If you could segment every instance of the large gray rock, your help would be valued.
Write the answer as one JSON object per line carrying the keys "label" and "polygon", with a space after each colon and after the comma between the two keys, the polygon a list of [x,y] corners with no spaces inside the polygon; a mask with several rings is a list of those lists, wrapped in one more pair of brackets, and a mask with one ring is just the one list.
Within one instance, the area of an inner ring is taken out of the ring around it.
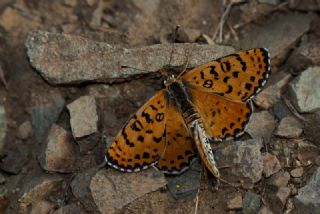
{"label": "large gray rock", "polygon": [[316,111],[320,109],[320,66],[315,66],[317,67],[311,67],[304,71],[297,77],[294,80],[290,82],[289,87],[290,93],[294,99],[294,103],[298,111],[302,113],[308,112],[312,112]]}
{"label": "large gray rock", "polygon": [[252,140],[242,141],[237,141],[232,144],[225,147],[221,149],[218,149],[215,153],[215,157],[219,167],[227,166],[231,166],[221,170],[221,176],[229,181],[237,182],[241,179],[248,179],[252,183],[258,182],[261,178],[263,169],[263,163],[262,156],[260,150],[262,147],[262,139],[256,139]]}
{"label": "large gray rock", "polygon": [[296,213],[319,213],[320,207],[320,167],[317,168],[317,169],[310,179],[306,185],[298,190],[298,195],[294,198],[296,209]]}
{"label": "large gray rock", "polygon": [[[30,60],[31,64],[35,67],[42,77],[52,84],[71,84],[91,81],[106,82],[112,82],[129,78],[133,76],[157,71],[168,65],[172,49],[172,44],[163,44],[131,49],[117,48],[105,43],[95,42],[78,36],[37,31],[29,34],[25,44],[27,48],[27,54]],[[205,63],[213,59],[229,54],[233,52],[233,48],[225,46],[213,45],[185,44],[175,44],[170,66],[181,66],[186,60],[186,53],[189,52],[189,64],[191,68]]]}
{"label": "large gray rock", "polygon": [[109,170],[101,169],[92,179],[90,185],[90,189],[95,202],[97,206],[102,214],[107,214],[114,213],[122,209],[126,205],[138,198],[146,194],[157,190],[167,184],[166,180],[163,174],[152,169],[147,170],[137,173],[124,173],[116,171],[112,169],[107,169]]}

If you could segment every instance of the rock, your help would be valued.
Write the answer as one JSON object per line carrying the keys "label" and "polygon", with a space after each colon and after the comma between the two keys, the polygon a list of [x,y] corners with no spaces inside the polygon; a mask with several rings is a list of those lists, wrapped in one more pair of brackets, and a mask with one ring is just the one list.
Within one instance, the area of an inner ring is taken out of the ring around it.
{"label": "rock", "polygon": [[2,173],[0,173],[0,184],[4,184],[6,181],[6,179]]}
{"label": "rock", "polygon": [[101,21],[103,13],[104,6],[104,2],[101,0],[99,0],[96,9],[93,11],[90,23],[89,22],[90,27],[95,28],[97,28],[101,26]]}
{"label": "rock", "polygon": [[[131,49],[117,48],[105,43],[94,42],[78,36],[37,31],[29,34],[25,44],[27,48],[27,54],[30,60],[31,64],[35,67],[42,77],[52,84],[72,84],[91,81],[104,82],[111,83],[118,80],[127,79],[131,77],[157,71],[161,69],[168,64],[172,48],[172,44],[163,44]],[[186,62],[185,53],[189,51],[189,67],[195,67],[217,58],[234,52],[233,48],[225,46],[211,45],[185,44],[175,44],[175,50],[172,57],[171,66],[181,66]]]}
{"label": "rock", "polygon": [[99,213],[98,209],[94,202],[89,188],[90,182],[93,176],[97,173],[98,169],[96,168],[89,168],[89,169],[76,175],[72,181],[70,186],[71,186],[72,193],[80,202],[83,206],[86,211],[90,213]]}
{"label": "rock", "polygon": [[282,205],[282,207],[284,207],[289,196],[290,196],[291,190],[289,187],[280,187],[277,192],[276,195],[277,198],[281,201]]}
{"label": "rock", "polygon": [[259,210],[261,205],[261,196],[251,192],[246,192],[243,201],[243,213],[246,214],[254,214],[258,213]]}
{"label": "rock", "polygon": [[261,138],[268,141],[270,138],[273,131],[275,127],[276,122],[272,114],[271,114],[267,111],[260,111],[262,112],[254,113],[253,113],[246,129],[246,131],[251,137],[256,139]]}
{"label": "rock", "polygon": [[320,209],[320,167],[317,168],[317,169],[309,180],[307,184],[303,187],[298,190],[298,195],[294,196],[294,201],[297,213],[302,213],[307,211],[309,213],[317,213]]}
{"label": "rock", "polygon": [[253,139],[255,140],[240,141],[236,141],[232,144],[220,149],[215,152],[215,156],[218,166],[238,166],[234,167],[227,168],[220,170],[222,177],[228,177],[227,181],[233,181],[237,182],[241,179],[248,179],[252,183],[258,182],[261,179],[263,167],[263,162],[260,150],[262,147],[262,139]]}
{"label": "rock", "polygon": [[302,176],[304,171],[302,167],[298,167],[294,169],[290,172],[290,175],[295,178],[298,178]]}
{"label": "rock", "polygon": [[186,197],[187,196],[197,193],[199,186],[201,174],[201,170],[203,166],[201,165],[199,161],[194,161],[190,167],[191,168],[184,173],[180,175],[171,177],[167,177],[168,185],[167,185],[170,192],[173,197],[177,199]]}
{"label": "rock", "polygon": [[315,162],[316,158],[320,156],[320,148],[316,146],[310,142],[307,141],[302,139],[297,139],[293,142],[298,146],[298,152],[297,150],[298,155],[297,156],[300,162],[304,165],[308,165],[312,162]]}
{"label": "rock", "polygon": [[291,81],[289,85],[289,89],[290,93],[293,98],[294,103],[297,109],[300,113],[312,112],[316,111],[320,109],[320,77],[319,79],[320,73],[320,67],[310,67],[302,73],[292,81]]}
{"label": "rock", "polygon": [[271,185],[278,187],[286,187],[288,184],[290,178],[290,174],[287,172],[280,171],[273,175],[272,176],[269,181],[268,183]]}
{"label": "rock", "polygon": [[303,131],[302,126],[297,119],[296,120],[293,116],[289,116],[287,117],[286,117],[281,120],[279,125],[275,133],[277,136],[289,138],[295,138],[299,137],[302,133]]}
{"label": "rock", "polygon": [[42,94],[40,95],[37,93],[32,94],[32,100],[34,104],[32,108],[32,123],[34,131],[36,142],[40,143],[45,140],[48,131],[51,125],[52,124],[56,122],[65,105],[65,102],[63,98],[58,92],[54,91],[50,91],[50,93],[48,94]]}
{"label": "rock", "polygon": [[51,172],[55,172],[68,173],[73,171],[74,164],[77,157],[77,153],[78,149],[77,145],[73,142],[72,135],[61,127],[55,124],[53,124],[50,129],[47,139],[43,146],[39,156],[38,157],[40,164],[43,169]]}
{"label": "rock", "polygon": [[54,204],[51,204],[53,203],[46,201],[42,200],[38,202],[33,205],[31,210],[30,214],[48,214],[52,213],[52,212],[54,208]]}
{"label": "rock", "polygon": [[319,2],[318,0],[307,0],[300,2],[302,1],[296,0],[290,0],[289,3],[289,8],[292,9],[300,10],[305,11],[320,11],[320,7]]}
{"label": "rock", "polygon": [[287,84],[291,76],[292,75],[286,74],[284,75],[283,75],[278,78],[278,82],[266,88],[254,98],[253,100],[255,104],[264,109],[268,109],[273,107],[274,105],[280,101],[281,93],[282,88]]}
{"label": "rock", "polygon": [[280,170],[281,168],[280,162],[279,161],[276,156],[269,153],[264,153],[262,157],[263,157],[263,174],[267,177],[269,177]]}
{"label": "rock", "polygon": [[273,213],[268,207],[264,206],[263,205],[259,212],[259,214],[273,214]]}
{"label": "rock", "polygon": [[86,213],[80,206],[74,203],[72,204],[71,204],[64,206],[60,208],[54,212],[52,213],[55,214],[84,214]]}
{"label": "rock", "polygon": [[163,174],[152,169],[146,170],[139,173],[126,173],[126,174],[110,169],[107,170],[103,169],[98,172],[91,180],[90,189],[95,202],[99,209],[102,214],[107,213],[114,213],[122,208],[131,202],[147,193],[155,191],[162,187],[164,187],[167,183]]}
{"label": "rock", "polygon": [[33,132],[32,125],[30,121],[26,121],[22,123],[18,128],[17,133],[17,137],[20,139],[25,140],[32,136],[33,134]]}
{"label": "rock", "polygon": [[74,137],[77,138],[89,135],[94,133],[97,132],[97,127],[98,117],[96,107],[96,102],[94,97],[90,96],[82,96],[76,100],[71,103],[67,105],[67,107],[70,113],[70,120],[72,131]]}
{"label": "rock", "polygon": [[75,7],[77,4],[77,0],[63,0],[63,3],[68,6],[73,7]]}
{"label": "rock", "polygon": [[8,192],[5,186],[0,186],[0,211],[4,211],[6,208],[8,204],[8,200],[6,196]]}
{"label": "rock", "polygon": [[237,193],[232,199],[227,202],[227,205],[228,209],[232,210],[236,209],[240,209],[242,208],[243,200],[242,202],[242,197],[241,193]]}
{"label": "rock", "polygon": [[22,169],[27,162],[28,160],[29,149],[28,146],[22,143],[17,143],[16,147],[13,149],[6,151],[2,152],[4,153],[4,158],[2,158],[0,164],[0,168],[4,171],[10,174],[18,174]]}
{"label": "rock", "polygon": [[195,42],[197,38],[199,38],[201,34],[201,31],[197,29],[185,28],[179,28],[176,36],[176,40],[180,42]]}
{"label": "rock", "polygon": [[269,49],[271,53],[272,59],[273,64],[277,64],[281,62],[287,55],[286,54],[300,37],[306,33],[309,29],[311,23],[315,16],[311,14],[304,14],[292,12],[283,13],[279,12],[274,14],[262,23],[258,25],[249,25],[243,28],[243,33],[240,34],[239,44],[241,49],[247,49],[257,47],[264,47]]}
{"label": "rock", "polygon": [[5,143],[5,139],[7,131],[7,125],[6,114],[5,109],[3,105],[0,105],[0,152],[1,152],[3,147]]}
{"label": "rock", "polygon": [[308,43],[298,48],[298,51],[301,56],[305,58],[306,61],[310,61],[311,64],[316,65],[320,65],[320,56],[319,58],[320,50],[320,40],[316,40]]}
{"label": "rock", "polygon": [[26,207],[31,204],[33,204],[39,201],[44,199],[48,196],[51,195],[58,190],[61,186],[63,179],[62,177],[53,175],[47,176],[49,175],[41,175],[43,176],[30,177],[29,180],[25,181],[22,189],[20,192],[18,201],[22,207]]}
{"label": "rock", "polygon": [[291,116],[292,114],[287,106],[284,102],[281,101],[277,103],[273,106],[273,112],[276,118],[280,120],[284,118],[284,117]]}
{"label": "rock", "polygon": [[259,3],[265,3],[273,5],[276,5],[280,3],[280,0],[258,0]]}

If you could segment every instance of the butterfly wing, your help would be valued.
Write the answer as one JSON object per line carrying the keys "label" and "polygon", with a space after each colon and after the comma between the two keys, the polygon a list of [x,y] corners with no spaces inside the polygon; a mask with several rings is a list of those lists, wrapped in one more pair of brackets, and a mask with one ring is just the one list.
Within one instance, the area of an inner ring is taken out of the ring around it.
{"label": "butterfly wing", "polygon": [[179,174],[185,171],[189,166],[192,161],[196,155],[196,151],[194,147],[194,143],[190,133],[180,113],[175,109],[174,105],[170,104],[166,110],[166,117],[167,115],[166,124],[166,147],[163,156],[159,160],[155,166],[160,170],[167,174]]}
{"label": "butterfly wing", "polygon": [[192,89],[187,90],[190,94],[193,103],[202,121],[207,135],[211,137],[214,141],[229,140],[234,137],[238,137],[243,133],[252,113],[252,106],[251,101],[246,102],[234,101],[225,98],[214,93],[210,93]]}
{"label": "butterfly wing", "polygon": [[270,55],[268,50],[263,48],[259,48],[246,51],[241,51],[235,54],[229,55],[208,63],[202,66],[196,68],[188,72],[183,73],[178,78],[182,79],[189,83],[191,86],[203,91],[216,93],[229,99],[237,101],[245,101],[253,97],[262,90],[260,89],[265,83],[270,74]]}
{"label": "butterfly wing", "polygon": [[130,119],[127,122],[120,132],[117,135],[111,146],[107,149],[106,156],[106,160],[109,165],[121,171],[129,172],[138,171],[144,169],[153,164],[160,158],[164,151],[166,142],[165,139],[166,130],[165,125],[167,117],[166,114],[166,105],[165,90],[161,90],[139,109],[135,115]]}

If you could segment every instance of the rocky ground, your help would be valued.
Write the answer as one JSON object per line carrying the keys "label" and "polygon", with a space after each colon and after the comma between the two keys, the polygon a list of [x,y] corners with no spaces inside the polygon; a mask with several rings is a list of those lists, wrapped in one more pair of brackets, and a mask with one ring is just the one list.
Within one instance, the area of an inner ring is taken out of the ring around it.
{"label": "rocky ground", "polygon": [[[202,0],[198,1],[158,0],[151,1],[143,0],[124,1],[108,0],[68,0],[46,1],[2,0],[0,6],[0,213],[224,213],[320,213],[320,16],[320,2],[315,0],[300,1],[292,0],[220,1]],[[213,192],[200,163],[195,162],[187,172],[179,176],[166,176],[151,169],[139,173],[125,174],[104,167],[104,150],[129,116],[163,85],[158,71],[168,65],[178,70],[189,56],[190,68],[240,49],[247,49],[252,47],[265,47],[271,50],[272,75],[263,92],[254,99],[255,109],[245,135],[235,141],[212,145],[224,180],[219,191]],[[178,23],[181,27],[176,38],[172,59],[169,64],[174,28]]]}

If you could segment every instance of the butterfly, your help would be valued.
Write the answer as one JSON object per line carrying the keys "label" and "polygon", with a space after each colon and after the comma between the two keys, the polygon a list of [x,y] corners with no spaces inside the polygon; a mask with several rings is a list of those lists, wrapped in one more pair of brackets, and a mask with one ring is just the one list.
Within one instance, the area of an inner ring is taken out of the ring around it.
{"label": "butterfly", "polygon": [[179,174],[185,171],[193,160],[199,155],[203,163],[216,178],[220,177],[211,149],[210,142],[230,140],[243,134],[253,111],[252,98],[259,93],[270,75],[270,52],[264,48],[255,48],[226,56],[209,62],[201,66],[188,71],[183,71],[176,77],[172,76],[165,81],[165,88],[159,91],[142,106],[126,123],[117,135],[109,148],[107,148],[105,158],[108,165],[123,172],[136,172],[152,166],[167,174]]}

